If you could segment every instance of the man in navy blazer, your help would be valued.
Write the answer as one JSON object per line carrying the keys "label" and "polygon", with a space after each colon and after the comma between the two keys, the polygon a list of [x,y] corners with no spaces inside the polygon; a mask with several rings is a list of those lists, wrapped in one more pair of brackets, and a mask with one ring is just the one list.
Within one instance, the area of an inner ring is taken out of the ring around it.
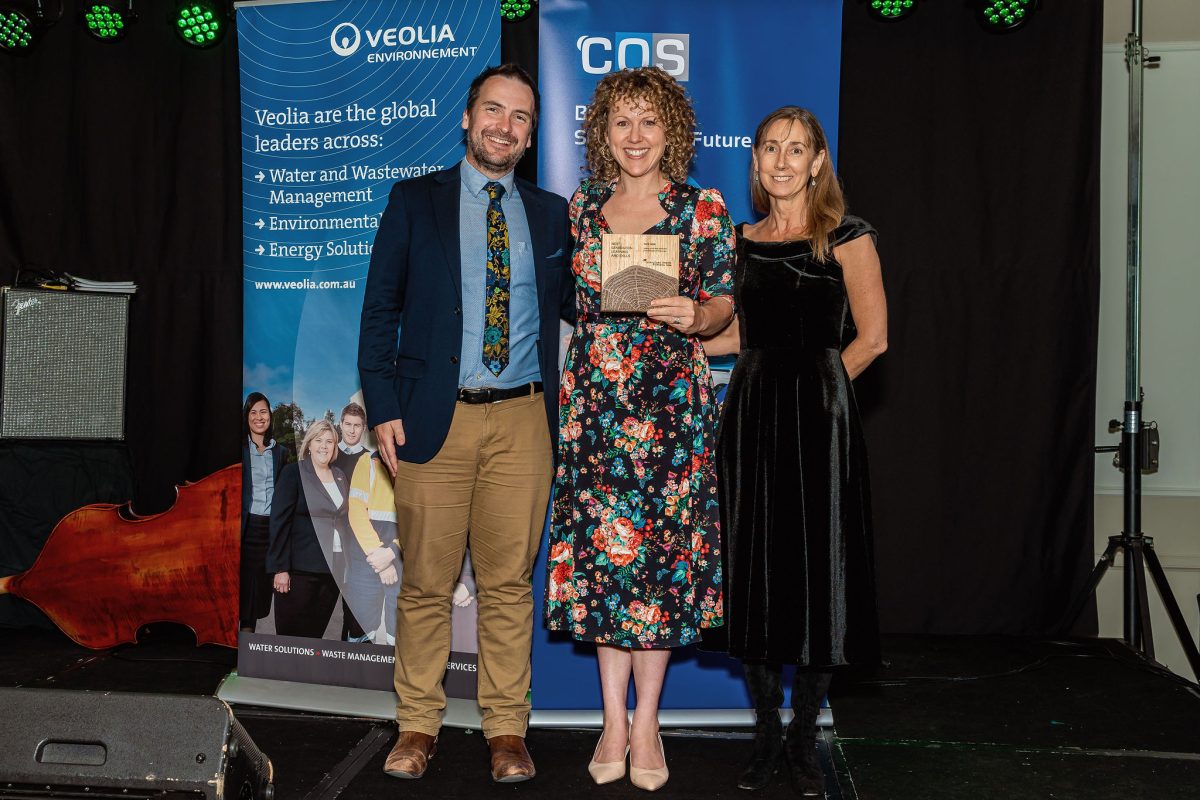
{"label": "man in navy blazer", "polygon": [[399,544],[404,562],[402,587],[397,604],[395,682],[400,735],[384,766],[395,777],[420,778],[434,753],[446,699],[441,685],[450,649],[451,598],[469,539],[478,587],[478,696],[494,781],[513,782],[532,778],[535,770],[523,740],[528,721],[533,606],[530,579],[544,523],[552,479],[557,427],[559,319],[574,319],[574,284],[570,270],[571,240],[565,200],[514,176],[513,169],[531,142],[539,110],[535,82],[519,66],[508,64],[483,71],[471,84],[462,120],[467,146],[466,158],[452,168],[395,184],[375,240],[362,313],[358,364],[369,425],[374,429],[380,455],[394,475]]}

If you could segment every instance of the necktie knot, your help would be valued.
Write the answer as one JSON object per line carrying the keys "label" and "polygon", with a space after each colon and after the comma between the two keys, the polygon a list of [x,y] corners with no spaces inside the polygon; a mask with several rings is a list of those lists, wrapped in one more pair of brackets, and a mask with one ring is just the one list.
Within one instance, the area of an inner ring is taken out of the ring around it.
{"label": "necktie knot", "polygon": [[494,181],[490,181],[485,184],[484,189],[492,201],[495,201],[501,198],[505,192],[505,188],[501,183]]}

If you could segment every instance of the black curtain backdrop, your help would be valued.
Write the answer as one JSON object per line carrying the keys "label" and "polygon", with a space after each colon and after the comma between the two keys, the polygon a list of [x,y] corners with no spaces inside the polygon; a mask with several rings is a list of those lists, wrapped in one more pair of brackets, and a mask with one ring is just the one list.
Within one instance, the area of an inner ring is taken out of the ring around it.
{"label": "black curtain backdrop", "polygon": [[[37,478],[0,484],[0,507],[22,509],[0,519],[0,568],[6,575],[26,569],[61,515],[89,502],[132,502],[140,514],[163,511],[175,502],[174,486],[238,462],[241,393],[241,253],[239,96],[236,43],[232,37],[210,52],[185,48],[168,25],[169,3],[138,4],[141,17],[124,41],[109,45],[89,38],[80,24],[81,0],[64,0],[62,17],[26,57],[0,54],[0,283],[11,285],[18,269],[46,268],[102,280],[134,279],[141,287],[131,303],[128,350],[126,447],[59,443],[5,444],[0,450],[6,470]],[[29,605],[9,599],[0,605],[0,624],[24,624],[41,618]]]}
{"label": "black curtain backdrop", "polygon": [[946,633],[1048,634],[1085,579],[1092,563],[1095,376],[1099,281],[1099,174],[1102,26],[1101,1],[1045,2],[1027,27],[1002,36],[984,33],[962,2],[926,2],[906,21],[884,25],[871,20],[860,3],[846,0],[844,17],[839,166],[852,211],[877,225],[889,307],[889,351],[860,380],[859,394],[866,416],[874,496],[881,621],[886,630]]}
{"label": "black curtain backdrop", "polygon": [[0,56],[0,281],[10,285],[17,269],[42,267],[103,280],[133,279],[140,287],[131,304],[128,357],[127,441],[135,478],[135,498],[137,512],[161,511],[174,502],[174,484],[201,477],[237,461],[241,386],[241,252],[239,95],[236,42],[232,36],[211,51],[184,47],[168,26],[169,3],[146,5],[123,41],[111,45],[91,39],[80,24],[81,0],[64,0],[63,15],[27,57]]}
{"label": "black curtain backdrop", "polygon": [[[987,36],[958,2],[923,3],[912,19],[892,25],[875,24],[856,0],[845,0],[840,167],[853,211],[878,226],[891,316],[889,352],[859,381],[872,457],[882,620],[889,631],[1046,633],[1091,566],[1092,444],[1098,292],[1098,185],[1101,1],[1046,3],[1028,28],[1008,36]],[[77,22],[81,0],[65,0],[63,18],[27,58],[0,55],[0,283],[9,284],[20,267],[50,268],[102,279],[133,279],[142,286],[131,307],[128,437],[136,509],[145,514],[171,505],[174,483],[200,478],[237,460],[241,401],[241,264],[239,91],[235,37],[210,52],[185,49],[166,25],[166,5],[147,11],[122,44],[90,41]],[[129,481],[75,478],[28,487],[54,497],[5,496],[0,502],[57,509],[128,498]],[[21,570],[57,519],[49,513],[0,526],[0,565]],[[537,72],[537,18],[502,26],[502,55]],[[62,459],[61,446],[21,446],[22,469],[37,469],[36,459]],[[804,76],[763,76],[779,83],[779,104],[795,101],[787,87]],[[527,178],[536,176],[535,151],[518,168]],[[106,470],[120,470],[120,457],[110,457]]]}

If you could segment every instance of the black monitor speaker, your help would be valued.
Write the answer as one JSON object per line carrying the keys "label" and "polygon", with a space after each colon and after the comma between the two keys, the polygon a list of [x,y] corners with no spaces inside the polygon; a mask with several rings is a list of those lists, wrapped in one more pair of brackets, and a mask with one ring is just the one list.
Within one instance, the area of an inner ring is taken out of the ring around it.
{"label": "black monitor speaker", "polygon": [[159,800],[274,800],[273,764],[253,743],[226,703],[214,697],[0,687],[0,800],[42,800],[46,798],[155,798]]}

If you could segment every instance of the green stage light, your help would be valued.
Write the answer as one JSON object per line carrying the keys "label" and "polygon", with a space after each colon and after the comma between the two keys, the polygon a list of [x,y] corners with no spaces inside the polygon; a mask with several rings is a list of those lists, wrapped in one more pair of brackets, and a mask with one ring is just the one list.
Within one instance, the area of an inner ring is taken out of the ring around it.
{"label": "green stage light", "polygon": [[123,38],[132,16],[128,10],[118,10],[113,4],[104,2],[94,2],[86,5],[83,12],[83,20],[88,33],[101,41],[109,42],[116,41]]}
{"label": "green stage light", "polygon": [[517,21],[525,18],[530,12],[537,0],[501,0],[500,5],[500,16],[505,21]]}
{"label": "green stage light", "polygon": [[877,18],[884,21],[894,21],[906,18],[916,11],[916,0],[870,0],[868,7],[870,13]]}
{"label": "green stage light", "polygon": [[977,0],[978,17],[981,23],[987,30],[995,32],[1005,32],[1017,28],[1026,23],[1035,11],[1036,4],[1035,0]]}
{"label": "green stage light", "polygon": [[225,32],[226,24],[215,4],[206,0],[196,0],[180,4],[174,17],[173,26],[182,40],[190,45],[198,47],[210,47],[220,42]]}
{"label": "green stage light", "polygon": [[25,13],[6,6],[0,6],[0,50],[11,52],[27,52],[33,43],[35,34],[32,21]]}

